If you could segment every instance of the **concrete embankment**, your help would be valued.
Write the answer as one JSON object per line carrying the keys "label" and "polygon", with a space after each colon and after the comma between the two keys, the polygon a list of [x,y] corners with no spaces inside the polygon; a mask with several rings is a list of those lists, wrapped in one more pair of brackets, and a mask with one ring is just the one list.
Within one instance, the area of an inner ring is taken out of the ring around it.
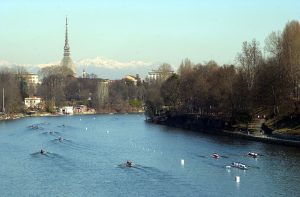
{"label": "concrete embankment", "polygon": [[244,133],[231,131],[225,130],[220,133],[225,135],[234,137],[239,138],[250,140],[263,142],[266,143],[282,145],[289,146],[295,146],[300,147],[300,141],[294,140],[281,139],[277,137],[274,137],[266,135],[260,135],[258,136],[249,134],[249,135]]}

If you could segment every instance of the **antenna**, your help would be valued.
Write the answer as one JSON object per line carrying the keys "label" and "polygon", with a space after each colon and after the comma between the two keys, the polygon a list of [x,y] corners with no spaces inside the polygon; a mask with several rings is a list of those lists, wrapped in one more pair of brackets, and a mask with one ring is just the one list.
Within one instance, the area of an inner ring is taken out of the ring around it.
{"label": "antenna", "polygon": [[5,95],[4,89],[3,87],[3,105],[2,112],[5,113],[5,101],[4,98],[5,100],[5,96],[4,93]]}

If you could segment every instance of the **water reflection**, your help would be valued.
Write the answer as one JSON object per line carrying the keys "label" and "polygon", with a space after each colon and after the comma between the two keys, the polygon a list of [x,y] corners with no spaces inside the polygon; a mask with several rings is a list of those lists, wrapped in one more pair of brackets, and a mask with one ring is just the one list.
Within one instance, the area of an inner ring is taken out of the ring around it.
{"label": "water reflection", "polygon": [[[300,174],[300,152],[294,148],[268,144],[200,133],[145,123],[143,117],[129,114],[127,115],[71,116],[53,117],[42,117],[22,119],[16,121],[0,122],[0,161],[0,190],[2,196],[10,196],[14,194],[18,196],[28,196],[35,194],[42,196],[60,196],[66,194],[72,196],[209,196],[268,196],[272,191],[272,196],[297,196],[300,192],[298,185]],[[240,162],[248,166],[248,170],[225,168],[233,162]],[[125,162],[129,157],[135,164],[131,167],[127,167]],[[254,152],[259,154],[257,158],[249,157],[248,152]],[[38,151],[42,146],[48,153],[42,154]],[[215,159],[210,156],[216,152],[221,158]],[[235,183],[235,176],[240,176],[240,183]],[[61,185],[68,193],[57,190]],[[37,129],[29,127],[37,124]],[[180,161],[184,159],[184,166]],[[13,181],[14,187],[10,186]],[[30,130],[39,132],[28,132]]]}

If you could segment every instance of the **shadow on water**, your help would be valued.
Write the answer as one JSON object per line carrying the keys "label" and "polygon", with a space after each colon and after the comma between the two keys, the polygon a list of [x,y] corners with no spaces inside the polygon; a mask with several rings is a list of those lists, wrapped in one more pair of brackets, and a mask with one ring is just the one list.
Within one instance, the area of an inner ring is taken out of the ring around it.
{"label": "shadow on water", "polygon": [[64,124],[60,125],[57,126],[57,127],[63,130],[77,129],[79,128],[76,128],[76,127]]}
{"label": "shadow on water", "polygon": [[39,151],[37,152],[31,153],[30,155],[35,158],[44,158],[42,157],[51,158],[62,158],[62,156],[56,153],[51,153],[53,152],[44,151],[42,154],[41,151]]}
{"label": "shadow on water", "polygon": [[67,126],[64,124],[61,125],[59,125],[56,127],[64,128]]}
{"label": "shadow on water", "polygon": [[30,130],[38,130],[36,131],[40,130],[44,130],[44,128],[38,124],[34,124],[32,125],[31,125],[27,127],[29,131]]}
{"label": "shadow on water", "polygon": [[116,166],[119,168],[124,170],[125,174],[126,180],[128,180],[128,184],[140,185],[144,192],[144,190],[149,191],[155,188],[155,191],[162,196],[166,196],[166,195],[165,191],[169,189],[171,183],[172,187],[172,191],[176,193],[177,192],[182,194],[182,188],[189,188],[188,192],[194,193],[200,191],[195,186],[193,182],[190,182],[186,180],[184,176],[175,176],[168,173],[160,170],[154,167],[144,166],[139,164],[135,164],[135,165],[131,167],[127,167],[125,162]]}
{"label": "shadow on water", "polygon": [[250,145],[257,142],[244,139],[239,139],[233,138],[229,136],[224,135],[221,133],[214,131],[205,130],[205,131],[190,130],[186,129],[171,127],[164,125],[156,125],[152,123],[146,121],[146,125],[150,127],[159,127],[161,132],[162,131],[168,133],[176,133],[188,136],[202,138],[216,144],[228,145],[237,146],[243,146]]}
{"label": "shadow on water", "polygon": [[84,151],[82,150],[89,151],[95,150],[91,148],[87,145],[79,144],[73,141],[73,140],[62,138],[58,138],[60,137],[56,136],[57,138],[50,140],[51,143],[63,146],[64,147],[78,151],[76,150]]}
{"label": "shadow on water", "polygon": [[46,126],[51,124],[48,122],[42,122],[40,123],[33,124],[28,126],[27,128],[34,130],[38,130],[39,128],[39,130],[44,129],[43,126]]}
{"label": "shadow on water", "polygon": [[49,131],[41,133],[43,135],[48,135],[55,136],[59,136],[60,134],[60,132],[54,131]]}
{"label": "shadow on water", "polygon": [[[196,155],[196,157],[201,158],[208,158],[217,159],[215,158],[214,158],[210,155]],[[225,158],[223,159],[227,159],[230,157],[225,155],[220,155],[221,158],[218,159],[220,159]]]}
{"label": "shadow on water", "polygon": [[38,152],[33,152],[35,153],[30,154],[33,159],[37,159],[44,162],[49,162],[52,164],[50,165],[49,165],[46,163],[46,166],[50,166],[54,167],[55,166],[61,168],[62,170],[69,171],[76,167],[72,161],[59,154],[51,152],[46,152],[42,154],[39,150]]}
{"label": "shadow on water", "polygon": [[170,175],[158,169],[153,167],[149,167],[137,164],[135,164],[131,167],[129,167],[125,164],[127,163],[122,163],[117,166],[118,168],[128,170],[128,171],[138,173],[138,175],[147,178],[155,178],[161,181],[166,180],[172,180],[177,179]]}
{"label": "shadow on water", "polygon": [[207,158],[207,156],[203,155],[195,155],[198,157],[203,158]]}
{"label": "shadow on water", "polygon": [[71,143],[74,141],[60,137],[52,140],[51,141],[51,142],[56,143]]}

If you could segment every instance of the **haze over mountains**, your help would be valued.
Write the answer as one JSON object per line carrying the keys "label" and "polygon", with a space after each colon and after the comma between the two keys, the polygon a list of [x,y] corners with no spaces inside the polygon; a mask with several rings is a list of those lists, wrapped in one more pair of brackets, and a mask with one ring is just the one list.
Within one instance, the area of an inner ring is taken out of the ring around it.
{"label": "haze over mountains", "polygon": [[[88,58],[75,61],[77,68],[77,77],[81,76],[83,69],[89,74],[93,73],[97,75],[98,77],[108,79],[120,79],[129,74],[134,75],[139,74],[141,78],[145,78],[149,72],[153,69],[157,69],[160,63],[146,62],[133,60],[128,62],[123,62],[103,57],[96,57],[94,58]],[[36,73],[42,68],[47,66],[56,65],[60,65],[60,60],[47,63],[35,64],[18,64],[4,60],[0,60],[0,67],[7,67],[24,66],[28,72]]]}

